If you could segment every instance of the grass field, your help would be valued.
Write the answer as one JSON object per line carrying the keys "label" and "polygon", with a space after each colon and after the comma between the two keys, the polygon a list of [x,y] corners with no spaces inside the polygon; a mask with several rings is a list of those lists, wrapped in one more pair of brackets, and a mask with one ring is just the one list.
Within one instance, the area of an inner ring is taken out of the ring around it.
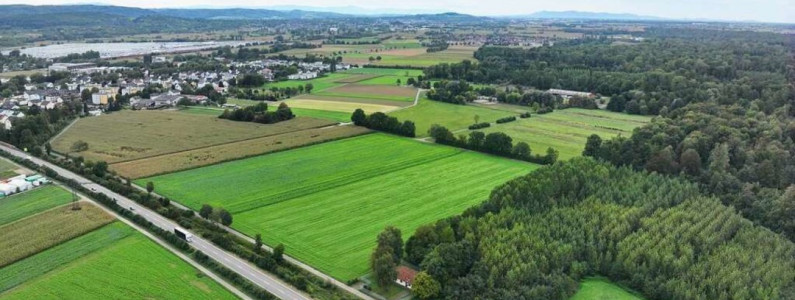
{"label": "grass field", "polygon": [[300,85],[305,85],[309,83],[313,85],[312,93],[320,92],[327,89],[344,85],[346,83],[338,81],[344,81],[348,78],[353,76],[348,74],[338,73],[332,73],[325,76],[309,80],[292,80],[269,83],[266,83],[263,87],[264,89],[268,89],[272,87],[282,88],[289,87],[296,87]]}
{"label": "grass field", "polygon": [[82,140],[88,143],[89,147],[87,151],[70,154],[75,155],[79,154],[89,160],[100,160],[113,163],[216,145],[330,125],[335,122],[310,118],[299,118],[275,124],[260,124],[249,122],[237,122],[221,119],[206,115],[198,115],[182,113],[175,111],[122,111],[111,114],[80,119],[52,143],[55,150],[64,153],[70,152],[70,148],[75,141]]}
{"label": "grass field", "polygon": [[597,134],[603,139],[608,139],[620,135],[629,137],[633,129],[649,122],[652,118],[644,116],[636,116],[599,110],[573,109],[558,110],[544,115],[534,115],[530,118],[503,124],[497,124],[485,129],[479,130],[486,133],[493,132],[504,132],[513,138],[515,142],[520,141],[527,142],[535,153],[543,153],[549,147],[557,149],[560,155],[560,160],[580,156],[584,148],[587,137],[593,134]]}
{"label": "grass field", "polygon": [[162,155],[126,162],[109,165],[111,169],[126,177],[134,179],[204,166],[226,161],[243,158],[286,149],[290,149],[306,145],[358,135],[370,132],[367,128],[355,126],[335,126],[335,127],[311,129],[243,141],[198,149]]}
{"label": "grass field", "polygon": [[199,274],[197,270],[127,226],[117,222],[67,242],[0,270],[0,291],[5,291],[0,297],[4,299],[236,299],[232,294],[207,277]]}
{"label": "grass field", "polygon": [[4,225],[0,227],[3,237],[0,241],[0,268],[16,261],[83,234],[113,221],[113,217],[94,205],[83,205],[82,210],[72,211],[70,205],[65,205],[37,215]]}
{"label": "grass field", "polygon": [[0,159],[0,179],[4,179],[16,176],[17,174],[16,170],[20,167],[4,159]]}
{"label": "grass field", "polygon": [[464,129],[475,123],[475,115],[479,116],[479,122],[493,122],[498,119],[517,114],[505,111],[497,110],[471,105],[458,105],[429,100],[421,97],[420,103],[416,106],[388,114],[396,117],[400,120],[410,120],[415,123],[417,136],[427,136],[431,125],[438,124],[446,127],[452,131]]}
{"label": "grass field", "polygon": [[39,213],[57,206],[69,203],[72,199],[72,195],[65,190],[53,185],[49,185],[25,192],[0,199],[0,225],[4,225],[34,214]]}
{"label": "grass field", "polygon": [[369,253],[374,245],[374,237],[387,225],[399,226],[408,236],[418,226],[457,213],[484,200],[494,186],[535,169],[533,165],[462,150],[380,134],[363,136],[175,173],[137,180],[137,185],[153,180],[159,193],[196,209],[205,203],[228,209],[235,217],[234,227],[251,236],[260,232],[268,245],[284,243],[288,253],[339,279],[346,280],[367,274]]}
{"label": "grass field", "polygon": [[573,296],[568,300],[643,300],[644,298],[628,291],[605,278],[599,277],[593,277],[583,280],[580,284],[580,288],[574,296]]}

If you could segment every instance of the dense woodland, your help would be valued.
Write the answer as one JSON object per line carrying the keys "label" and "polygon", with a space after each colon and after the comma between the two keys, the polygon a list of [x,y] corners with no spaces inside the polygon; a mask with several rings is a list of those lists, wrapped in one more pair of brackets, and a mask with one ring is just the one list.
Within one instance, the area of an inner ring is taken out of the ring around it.
{"label": "dense woodland", "polygon": [[415,284],[415,293],[424,298],[468,299],[567,299],[577,290],[579,280],[588,275],[601,274],[636,289],[651,299],[795,299],[795,244],[763,227],[755,225],[715,198],[702,196],[696,185],[686,181],[632,170],[626,167],[615,167],[586,158],[579,158],[538,170],[495,189],[488,201],[457,216],[418,228],[404,246],[406,260],[421,267],[422,273],[431,277]]}
{"label": "dense woodland", "polygon": [[[543,168],[494,190],[488,201],[458,216],[421,227],[407,241],[402,259],[421,268],[422,281],[415,283],[415,294],[421,298],[472,299],[567,299],[577,290],[579,281],[587,275],[602,275],[631,287],[651,299],[795,299],[795,175],[795,64],[792,59],[795,40],[790,36],[753,32],[650,28],[645,34],[647,41],[619,46],[606,39],[573,41],[534,49],[483,47],[475,55],[481,61],[429,67],[425,74],[432,79],[508,84],[514,91],[496,93],[499,101],[554,109],[561,103],[549,94],[522,90],[558,88],[591,92],[611,97],[606,109],[634,114],[659,115],[651,123],[635,130],[632,136],[603,140],[595,134],[589,138],[583,154],[594,159],[577,159]],[[577,98],[576,105],[595,105]]]}
{"label": "dense woodland", "polygon": [[612,97],[610,109],[635,114],[658,115],[693,102],[740,103],[747,105],[753,102],[763,111],[768,113],[788,103],[789,87],[786,74],[791,71],[788,66],[793,42],[792,37],[770,33],[755,33],[736,31],[656,29],[652,28],[646,34],[647,41],[628,45],[617,45],[608,39],[589,39],[561,42],[553,46],[528,49],[501,47],[483,47],[474,54],[480,63],[468,62],[436,65],[426,69],[426,76],[433,79],[452,79],[483,83],[499,83],[519,85],[543,90],[554,88],[591,92]]}

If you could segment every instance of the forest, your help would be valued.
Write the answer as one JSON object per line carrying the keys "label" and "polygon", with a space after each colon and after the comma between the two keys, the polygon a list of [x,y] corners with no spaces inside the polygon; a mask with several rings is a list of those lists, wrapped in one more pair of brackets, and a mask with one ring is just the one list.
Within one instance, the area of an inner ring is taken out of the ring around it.
{"label": "forest", "polygon": [[418,228],[404,246],[389,247],[405,250],[405,259],[421,268],[422,280],[413,287],[421,298],[471,299],[568,299],[577,289],[579,280],[586,276],[601,274],[641,292],[650,299],[793,299],[795,295],[795,244],[763,227],[755,225],[715,198],[701,195],[697,186],[685,180],[647,172],[637,172],[628,167],[616,167],[587,158],[577,158],[567,162],[560,162],[509,182],[494,190],[488,201],[460,215]]}
{"label": "forest", "polygon": [[467,61],[460,63],[435,65],[426,69],[426,76],[431,79],[465,80],[478,83],[510,84],[543,90],[554,88],[589,92],[611,97],[609,109],[633,114],[654,115],[663,114],[692,102],[739,103],[756,103],[762,111],[768,113],[788,103],[789,86],[786,74],[792,70],[788,68],[793,41],[785,35],[699,29],[652,29],[644,33],[645,41],[628,45],[616,45],[608,38],[591,38],[557,43],[553,46],[528,49],[503,47],[483,47],[475,53],[478,63]]}

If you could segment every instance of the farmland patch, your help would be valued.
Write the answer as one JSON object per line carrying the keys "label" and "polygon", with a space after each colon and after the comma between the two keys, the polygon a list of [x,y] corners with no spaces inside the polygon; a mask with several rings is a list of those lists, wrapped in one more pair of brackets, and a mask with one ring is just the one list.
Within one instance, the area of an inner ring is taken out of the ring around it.
{"label": "farmland patch", "polygon": [[336,126],[327,128],[317,128],[253,139],[198,149],[162,155],[131,161],[113,164],[109,167],[121,175],[133,179],[215,164],[221,162],[227,161],[313,144],[363,134],[371,131],[365,128],[353,126]]}
{"label": "farmland patch", "polygon": [[[216,145],[330,125],[334,122],[309,118],[298,118],[276,124],[259,124],[251,122],[236,122],[217,118],[207,115],[198,115],[182,113],[174,111],[122,111],[107,115],[80,119],[53,142],[54,149],[59,152],[82,156],[88,160],[103,161],[113,163]],[[74,153],[70,147],[79,140],[85,141],[89,146],[87,151]]]}
{"label": "farmland patch", "polygon": [[493,126],[479,131],[487,133],[494,132],[504,132],[513,138],[514,142],[526,142],[535,153],[543,153],[549,146],[559,151],[560,159],[567,159],[581,155],[588,137],[593,134],[597,134],[603,139],[608,139],[620,135],[628,137],[632,134],[632,130],[649,122],[651,118],[644,116],[637,116],[598,110],[590,110],[572,108],[541,115],[534,115],[530,118]]}
{"label": "farmland patch", "polygon": [[114,218],[95,205],[82,205],[82,210],[72,210],[70,205],[60,207],[16,222],[3,225],[0,230],[3,234],[3,239],[0,239],[0,268],[16,261],[73,238],[111,222]]}
{"label": "farmland patch", "polygon": [[7,224],[31,215],[68,203],[72,200],[72,195],[62,188],[52,185],[42,187],[0,199],[0,225]]}
{"label": "farmland patch", "polygon": [[394,225],[410,233],[419,225],[457,213],[485,199],[494,186],[535,169],[535,165],[504,159],[444,146],[429,144],[382,134],[371,134],[202,168],[137,180],[138,185],[152,180],[161,194],[196,209],[205,204],[227,208],[235,217],[234,227],[251,236],[260,232],[267,244],[285,243],[288,253],[339,279],[347,280],[367,273],[367,258],[374,245],[373,237],[386,225]]}

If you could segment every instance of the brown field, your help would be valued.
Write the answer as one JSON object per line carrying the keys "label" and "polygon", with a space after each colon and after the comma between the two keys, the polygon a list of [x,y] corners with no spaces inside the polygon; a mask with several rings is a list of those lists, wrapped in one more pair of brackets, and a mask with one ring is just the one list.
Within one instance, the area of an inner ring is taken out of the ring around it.
{"label": "brown field", "polygon": [[326,90],[324,93],[339,95],[346,94],[382,95],[414,98],[417,92],[414,88],[382,85],[362,85],[350,84],[343,86]]}
{"label": "brown field", "polygon": [[374,78],[379,77],[380,77],[380,75],[374,74],[359,74],[351,76],[350,76],[334,81],[337,83],[354,83]]}
{"label": "brown field", "polygon": [[333,126],[335,127],[318,128],[253,139],[187,151],[163,155],[125,162],[110,165],[111,169],[126,177],[135,179],[179,171],[268,153],[358,135],[370,132],[367,128],[356,126]]}
{"label": "brown field", "polygon": [[[402,101],[394,101],[378,99],[357,98],[353,98],[341,96],[328,96],[322,95],[312,94],[310,95],[303,95],[295,97],[290,100],[287,100],[290,106],[289,101],[296,100],[309,100],[326,101],[338,103],[338,102],[349,103],[357,103],[367,105],[389,106],[394,107],[403,107],[408,106],[412,104],[412,102]],[[300,108],[299,105],[295,107]],[[308,106],[303,108],[309,108]]]}
{"label": "brown field", "polygon": [[[51,143],[57,152],[83,156],[86,160],[114,163],[217,145],[307,129],[335,124],[331,121],[308,118],[300,118],[275,124],[260,124],[248,122],[237,122],[220,119],[212,116],[188,114],[173,111],[121,111],[112,114],[81,119]],[[79,153],[71,153],[70,147],[78,140],[88,142],[89,150]]]}
{"label": "brown field", "polygon": [[0,227],[3,237],[0,241],[0,268],[19,260],[100,227],[113,221],[114,217],[97,207],[86,202],[81,202],[82,209],[77,211],[71,210],[71,205],[62,206]]}

